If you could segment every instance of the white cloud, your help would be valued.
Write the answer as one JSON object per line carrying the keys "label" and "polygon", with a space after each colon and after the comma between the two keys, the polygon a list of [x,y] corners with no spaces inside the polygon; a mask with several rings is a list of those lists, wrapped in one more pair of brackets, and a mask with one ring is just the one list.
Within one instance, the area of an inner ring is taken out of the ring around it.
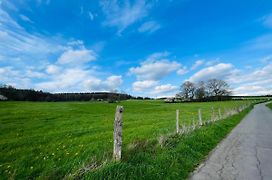
{"label": "white cloud", "polygon": [[272,14],[269,14],[267,15],[262,18],[263,24],[265,26],[269,28],[272,28]]}
{"label": "white cloud", "polygon": [[33,23],[35,23],[33,21],[26,16],[22,14],[19,15],[22,20],[26,22]]}
{"label": "white cloud", "polygon": [[262,86],[246,85],[242,85],[238,87],[234,89],[233,88],[233,93],[236,95],[241,96],[258,95],[267,95],[272,94],[272,90],[271,87],[269,88]]}
{"label": "white cloud", "polygon": [[[96,60],[97,55],[93,50],[85,48],[83,41],[79,40],[68,41],[59,37],[50,37],[43,35],[34,33],[32,34],[28,32],[21,26],[0,6],[0,59],[1,63],[5,64],[6,67],[0,67],[0,83],[12,85],[18,88],[31,88],[44,90],[52,92],[70,92],[93,91],[108,91],[119,88],[122,83],[122,76],[110,76],[105,73],[96,71],[95,67],[89,68],[88,62]],[[55,58],[58,54],[60,58]],[[22,15],[21,17],[27,20]],[[31,66],[35,68],[28,68]],[[101,78],[102,74],[104,78]]]}
{"label": "white cloud", "polygon": [[138,81],[134,82],[132,86],[133,86],[133,90],[139,92],[149,89],[157,85],[158,83],[158,81],[150,80],[146,80],[142,81]]}
{"label": "white cloud", "polygon": [[269,55],[261,59],[261,62],[264,63],[268,63],[272,62],[272,55]]}
{"label": "white cloud", "polygon": [[200,66],[204,64],[204,60],[197,60],[193,65],[191,68],[191,70],[195,70],[196,69]]}
{"label": "white cloud", "polygon": [[232,64],[221,63],[219,64],[205,68],[199,71],[189,78],[189,81],[196,82],[203,80],[211,79],[212,78],[225,79],[227,78],[234,73],[234,68]]}
{"label": "white cloud", "polygon": [[11,85],[16,87],[25,88],[29,88],[31,84],[31,79],[25,75],[23,74],[19,71],[14,69],[13,67],[8,66],[6,67],[0,67],[0,75],[1,79],[0,80],[0,84],[4,84]]}
{"label": "white cloud", "polygon": [[46,74],[38,71],[30,70],[32,69],[27,69],[25,73],[26,77],[31,78],[45,78],[46,76]]}
{"label": "white cloud", "polygon": [[157,94],[174,93],[174,91],[175,91],[179,88],[176,86],[174,86],[170,84],[166,84],[164,85],[160,85],[155,87],[154,89],[154,93]]}
{"label": "white cloud", "polygon": [[154,21],[148,21],[144,23],[138,28],[138,29],[139,32],[144,33],[142,32],[152,33],[160,29],[161,27],[161,25]]}
{"label": "white cloud", "polygon": [[118,33],[121,33],[128,27],[144,17],[148,15],[148,9],[150,8],[150,4],[146,3],[145,0],[137,0],[132,3],[128,0],[121,2],[117,0],[111,0],[113,1],[106,0],[102,0],[99,2],[106,17],[104,24],[104,25],[108,26],[117,27],[118,29]]}
{"label": "white cloud", "polygon": [[79,64],[83,64],[92,61],[96,60],[96,55],[94,51],[85,49],[76,50],[72,49],[68,49],[70,50],[65,51],[59,58],[57,62],[60,64],[75,64],[73,65]]}
{"label": "white cloud", "polygon": [[178,63],[174,61],[171,61],[165,58],[167,55],[166,53],[155,53],[147,58],[147,60],[141,63],[141,66],[137,67],[133,67],[129,69],[129,71],[131,74],[135,74],[138,80],[159,80],[171,73],[177,70],[181,67],[181,64]]}
{"label": "white cloud", "polygon": [[[60,45],[63,42],[59,38],[49,37],[39,34],[29,33],[22,27],[0,6],[0,50],[2,58],[5,62],[9,63],[14,66],[16,65],[20,66],[27,65],[34,65],[39,66],[44,62],[41,60],[47,59],[48,55],[55,53],[59,53],[65,49],[64,46]],[[19,62],[14,62],[16,59],[21,61]]]}
{"label": "white cloud", "polygon": [[195,82],[202,80],[207,80],[213,78],[223,79],[229,83],[233,90],[233,95],[261,95],[272,94],[271,89],[272,91],[272,64],[267,64],[261,68],[256,68],[255,70],[249,69],[251,70],[245,70],[235,68],[232,64],[227,64],[221,63],[216,65],[202,69],[189,78],[190,81]]}
{"label": "white cloud", "polygon": [[89,70],[84,70],[80,68],[68,68],[64,69],[60,72],[51,76],[50,79],[47,80],[36,84],[35,89],[42,89],[51,92],[71,92],[92,91],[109,91],[120,88],[119,87],[123,82],[121,76],[110,76],[103,80],[98,78],[93,75],[93,71]]}
{"label": "white cloud", "polygon": [[268,33],[270,34],[265,34],[249,41],[246,43],[245,44],[244,50],[251,52],[254,51],[254,52],[262,50],[263,51],[267,50],[270,54],[271,53],[272,43],[272,33]]}
{"label": "white cloud", "polygon": [[91,21],[95,20],[94,19],[94,14],[90,11],[89,10],[88,14]]}
{"label": "white cloud", "polygon": [[188,73],[189,72],[186,67],[183,67],[181,68],[177,71],[178,76],[179,75],[183,75]]}
{"label": "white cloud", "polygon": [[54,65],[48,65],[46,68],[46,72],[49,74],[56,74],[60,72],[60,68],[58,66]]}
{"label": "white cloud", "polygon": [[117,75],[108,77],[104,83],[105,85],[105,89],[114,90],[116,89],[123,83],[122,76],[115,76]]}

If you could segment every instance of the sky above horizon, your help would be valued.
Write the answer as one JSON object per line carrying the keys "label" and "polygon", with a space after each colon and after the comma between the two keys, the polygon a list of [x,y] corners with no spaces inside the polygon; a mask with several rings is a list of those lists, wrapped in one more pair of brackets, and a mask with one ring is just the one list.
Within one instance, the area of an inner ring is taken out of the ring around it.
{"label": "sky above horizon", "polygon": [[174,96],[179,90],[180,85],[187,80],[194,82],[214,78],[223,79],[229,83],[234,95],[261,95],[272,94],[272,0],[223,0],[219,1],[211,0],[149,0],[125,0],[121,1],[113,0],[109,1],[105,0],[90,1],[84,0],[0,0],[0,84],[7,84],[19,88],[29,88],[51,92],[75,92],[108,91],[116,90],[136,96],[147,96],[151,97]]}

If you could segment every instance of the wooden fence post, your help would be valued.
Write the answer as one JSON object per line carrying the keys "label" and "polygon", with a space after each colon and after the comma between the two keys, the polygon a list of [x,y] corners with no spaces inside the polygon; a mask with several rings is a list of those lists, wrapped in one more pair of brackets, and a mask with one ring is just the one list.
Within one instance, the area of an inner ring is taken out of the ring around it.
{"label": "wooden fence post", "polygon": [[176,113],[176,132],[178,135],[179,131],[179,111],[177,108]]}
{"label": "wooden fence post", "polygon": [[198,113],[199,121],[199,125],[202,126],[203,125],[202,122],[202,118],[201,109],[198,109]]}
{"label": "wooden fence post", "polygon": [[195,123],[195,119],[193,117],[193,129],[194,131],[196,127]]}
{"label": "wooden fence post", "polygon": [[122,140],[122,129],[123,113],[124,109],[123,106],[119,106],[119,104],[116,108],[115,118],[114,125],[114,140],[113,155],[113,159],[117,161],[121,160],[121,156]]}

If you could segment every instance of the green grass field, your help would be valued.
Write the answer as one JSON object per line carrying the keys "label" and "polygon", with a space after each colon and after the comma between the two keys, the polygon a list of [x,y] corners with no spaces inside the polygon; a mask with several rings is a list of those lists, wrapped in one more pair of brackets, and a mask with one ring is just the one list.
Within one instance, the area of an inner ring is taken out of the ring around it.
{"label": "green grass field", "polygon": [[[112,138],[113,134],[113,125],[115,109],[117,104],[112,104],[100,102],[64,102],[0,102],[0,176],[4,179],[10,178],[23,179],[27,178],[54,179],[69,177],[84,167],[96,163],[111,162],[113,142]],[[214,107],[216,113],[220,107],[223,114],[226,109],[237,107],[250,101],[233,101],[201,103],[189,103],[167,104],[160,101],[125,101],[120,103],[124,108],[123,140],[124,158],[129,157],[131,144],[148,140],[149,142],[156,141],[162,135],[175,132],[175,110],[180,109],[180,121],[188,125],[191,124],[193,119],[197,120],[197,110],[201,107],[203,114],[203,119],[208,120],[211,116],[211,107]]]}
{"label": "green grass field", "polygon": [[271,110],[272,108],[272,103],[271,101],[268,105],[267,103],[267,108],[268,106]]}

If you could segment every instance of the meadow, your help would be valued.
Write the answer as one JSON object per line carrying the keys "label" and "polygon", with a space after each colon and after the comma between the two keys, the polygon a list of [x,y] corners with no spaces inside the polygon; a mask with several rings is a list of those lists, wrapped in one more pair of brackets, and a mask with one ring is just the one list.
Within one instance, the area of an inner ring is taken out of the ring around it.
{"label": "meadow", "polygon": [[268,106],[266,107],[270,107],[268,108],[272,109],[272,103],[270,103],[266,105]]}
{"label": "meadow", "polygon": [[[12,178],[19,179],[31,179],[35,178],[44,179],[57,179],[73,177],[82,171],[87,171],[102,165],[103,164],[111,164],[113,140],[113,124],[116,104],[124,105],[123,140],[124,160],[132,153],[131,147],[139,142],[157,142],[160,136],[175,132],[175,113],[176,109],[180,109],[180,123],[190,125],[198,119],[197,113],[199,108],[202,108],[203,120],[210,120],[212,113],[211,108],[213,107],[216,113],[221,109],[222,114],[229,109],[237,107],[252,101],[236,101],[214,102],[192,103],[173,103],[169,104],[161,101],[145,101],[130,100],[117,103],[95,102],[0,102],[0,176],[4,179]],[[92,177],[88,172],[86,177]]]}

